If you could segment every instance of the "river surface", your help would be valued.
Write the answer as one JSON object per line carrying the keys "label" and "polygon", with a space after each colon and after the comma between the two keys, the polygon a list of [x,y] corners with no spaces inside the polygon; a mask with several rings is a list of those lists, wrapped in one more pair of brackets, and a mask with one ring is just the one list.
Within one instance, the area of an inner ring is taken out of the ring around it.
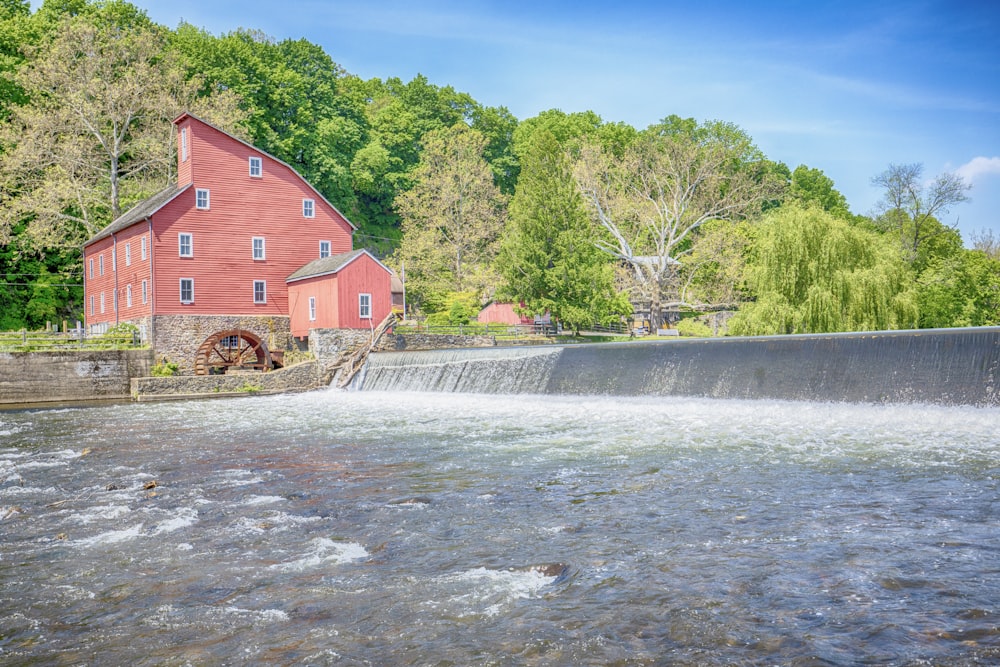
{"label": "river surface", "polygon": [[0,664],[9,665],[759,665],[976,665],[1000,662],[1000,414],[996,409],[661,398],[653,399],[323,391],[289,396],[0,412]]}

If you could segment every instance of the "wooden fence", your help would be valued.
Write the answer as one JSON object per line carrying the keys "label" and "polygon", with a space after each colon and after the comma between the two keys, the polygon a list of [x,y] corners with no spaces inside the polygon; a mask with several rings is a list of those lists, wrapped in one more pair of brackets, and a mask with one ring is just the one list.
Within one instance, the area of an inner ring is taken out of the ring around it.
{"label": "wooden fence", "polygon": [[144,346],[137,332],[89,334],[82,330],[74,330],[62,332],[21,330],[13,332],[0,332],[0,351],[7,352],[45,351],[94,349],[136,349]]}

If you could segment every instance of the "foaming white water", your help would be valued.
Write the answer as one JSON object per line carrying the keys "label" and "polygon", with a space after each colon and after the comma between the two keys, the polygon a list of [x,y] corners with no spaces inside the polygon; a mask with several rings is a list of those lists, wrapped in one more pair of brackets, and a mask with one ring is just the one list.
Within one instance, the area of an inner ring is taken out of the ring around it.
{"label": "foaming white water", "polygon": [[318,538],[310,541],[310,549],[304,557],[291,561],[272,565],[270,569],[276,569],[282,571],[300,571],[326,565],[337,565],[366,558],[370,555],[362,545],[355,543],[347,543],[337,542],[328,538]]}
{"label": "foaming white water", "polygon": [[285,500],[282,496],[265,496],[253,495],[244,500],[244,505],[252,505],[273,504]]}
{"label": "foaming white water", "polygon": [[730,449],[751,450],[809,461],[828,458],[883,456],[899,457],[903,461],[949,465],[969,460],[985,462],[998,460],[997,426],[1000,414],[993,408],[894,405],[890,406],[776,401],[715,400],[683,398],[570,397],[562,396],[510,396],[392,392],[321,393],[303,399],[313,404],[317,420],[332,429],[342,428],[348,418],[362,424],[352,431],[355,438],[376,437],[382,432],[366,432],[365,425],[405,429],[419,437],[434,438],[470,450],[514,447],[545,457],[565,458],[602,452],[622,456],[638,451],[668,447],[675,450]]}
{"label": "foaming white water", "polygon": [[173,532],[182,528],[188,527],[198,522],[198,512],[194,508],[177,508],[174,516],[158,524],[152,529],[151,534],[156,535]]}
{"label": "foaming white water", "polygon": [[74,515],[74,521],[85,525],[98,522],[102,522],[117,519],[131,512],[131,508],[123,505],[98,505],[90,507],[87,511],[78,513]]}
{"label": "foaming white water", "polygon": [[117,544],[133,540],[143,535],[144,524],[141,523],[124,529],[104,532],[94,536],[76,541],[76,544],[83,547],[89,547],[110,545]]}
{"label": "foaming white water", "polygon": [[271,623],[289,621],[289,616],[285,611],[277,609],[269,609],[259,610],[245,609],[237,607],[226,607],[225,611],[230,614],[243,617],[249,617],[254,620],[266,624]]}
{"label": "foaming white water", "polygon": [[459,605],[474,613],[481,613],[491,617],[501,613],[507,605],[516,600],[537,597],[544,588],[552,584],[558,577],[545,575],[540,569],[531,568],[514,570],[498,570],[481,567],[454,574],[439,577],[437,582],[445,585],[450,589],[458,589],[462,592],[449,596],[450,603]]}

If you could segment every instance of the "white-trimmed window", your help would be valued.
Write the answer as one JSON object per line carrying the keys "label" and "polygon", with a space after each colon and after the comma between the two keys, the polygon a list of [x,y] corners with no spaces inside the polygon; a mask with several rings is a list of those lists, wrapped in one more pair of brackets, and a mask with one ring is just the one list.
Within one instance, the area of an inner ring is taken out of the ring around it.
{"label": "white-trimmed window", "polygon": [[359,294],[359,317],[362,319],[371,319],[371,294],[363,294]]}
{"label": "white-trimmed window", "polygon": [[196,191],[196,208],[200,210],[208,210],[210,207],[210,193],[209,189],[199,188]]}
{"label": "white-trimmed window", "polygon": [[92,294],[90,297],[89,304],[90,315],[93,316],[95,313],[95,298]]}
{"label": "white-trimmed window", "polygon": [[253,260],[265,260],[265,241],[264,237],[252,237],[252,256]]}
{"label": "white-trimmed window", "polygon": [[133,305],[132,287],[130,283],[126,287],[126,307],[131,308]]}
{"label": "white-trimmed window", "polygon": [[331,257],[331,241],[319,241],[319,257],[322,258]]}
{"label": "white-trimmed window", "polygon": [[255,280],[253,283],[253,293],[254,303],[261,304],[266,303],[266,281],[262,280]]}
{"label": "white-trimmed window", "polygon": [[193,257],[193,235],[190,233],[178,233],[178,239],[179,257]]}
{"label": "white-trimmed window", "polygon": [[141,239],[141,260],[147,260],[147,239],[144,235]]}
{"label": "white-trimmed window", "polygon": [[112,262],[112,271],[115,272],[117,271],[117,264],[116,260],[117,256],[116,247],[113,247],[111,252]]}
{"label": "white-trimmed window", "polygon": [[92,257],[90,260],[89,258],[89,275],[88,277],[92,279],[94,276],[94,261]]}
{"label": "white-trimmed window", "polygon": [[103,253],[99,255],[98,259],[99,271],[99,275],[103,276],[104,274],[104,260]]}
{"label": "white-trimmed window", "polygon": [[194,282],[193,278],[181,278],[179,282],[179,287],[180,303],[194,303]]}
{"label": "white-trimmed window", "polygon": [[148,299],[148,289],[147,280],[142,280],[141,286],[142,294],[142,303],[147,305]]}
{"label": "white-trimmed window", "polygon": [[181,154],[181,161],[183,162],[187,161],[188,157],[188,141],[187,128],[182,128],[180,132]]}
{"label": "white-trimmed window", "polygon": [[100,312],[102,315],[105,311],[105,293],[102,291],[100,294]]}
{"label": "white-trimmed window", "polygon": [[125,262],[126,266],[131,266],[131,256],[130,243],[125,243]]}
{"label": "white-trimmed window", "polygon": [[118,314],[119,308],[119,290],[115,289],[112,293],[113,297],[113,311]]}
{"label": "white-trimmed window", "polygon": [[316,297],[309,297],[309,321],[316,321]]}
{"label": "white-trimmed window", "polygon": [[262,177],[262,158],[255,156],[251,156],[249,159],[249,177],[260,178]]}
{"label": "white-trimmed window", "polygon": [[302,206],[303,217],[308,218],[315,218],[315,201],[312,199],[303,199]]}

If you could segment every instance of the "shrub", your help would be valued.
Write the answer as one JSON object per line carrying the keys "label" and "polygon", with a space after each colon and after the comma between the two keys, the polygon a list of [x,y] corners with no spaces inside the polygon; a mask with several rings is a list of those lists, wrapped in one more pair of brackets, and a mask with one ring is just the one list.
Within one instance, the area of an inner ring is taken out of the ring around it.
{"label": "shrub", "polygon": [[152,376],[161,377],[170,377],[176,375],[179,368],[178,364],[164,360],[164,362],[153,366],[150,371]]}
{"label": "shrub", "polygon": [[683,336],[702,337],[711,337],[713,334],[711,329],[708,325],[693,318],[686,318],[678,322],[676,327],[679,334]]}

